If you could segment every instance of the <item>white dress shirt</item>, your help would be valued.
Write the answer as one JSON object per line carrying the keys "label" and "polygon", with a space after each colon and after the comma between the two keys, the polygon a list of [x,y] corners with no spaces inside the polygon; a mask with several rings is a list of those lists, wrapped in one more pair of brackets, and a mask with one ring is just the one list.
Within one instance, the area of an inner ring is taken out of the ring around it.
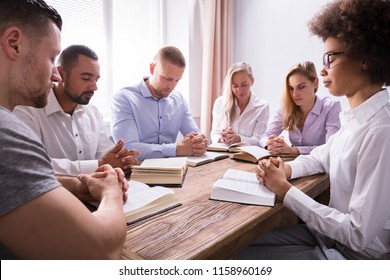
{"label": "white dress shirt", "polygon": [[96,107],[92,105],[77,105],[72,115],[64,113],[52,90],[48,97],[48,105],[44,108],[40,109],[24,106],[17,106],[13,112],[28,125],[29,125],[38,136],[46,147],[51,158],[56,175],[70,175],[75,176],[81,173],[90,173],[96,170],[98,166],[98,159],[110,149],[113,147],[113,143],[105,132],[105,130],[102,116]]}
{"label": "white dress shirt", "polygon": [[390,106],[388,93],[386,89],[374,95],[352,111],[349,107],[340,114],[341,128],[337,133],[333,135],[325,145],[315,148],[310,155],[300,156],[290,164],[292,168],[292,178],[323,172],[330,173],[330,188],[331,194],[329,207],[318,203],[294,187],[287,192],[284,201],[284,205],[296,212],[300,218],[306,222],[308,226],[322,234],[340,242],[346,246],[367,256],[375,258],[390,251],[390,171],[389,167],[390,153]]}
{"label": "white dress shirt", "polygon": [[[255,145],[259,146],[259,140],[263,133],[265,133],[269,118],[269,106],[266,102],[252,93],[248,104],[242,114],[235,98],[234,106],[236,111],[236,116],[230,126],[236,134],[240,135],[241,141],[250,145]],[[219,96],[215,101],[213,109],[213,118],[211,136],[211,143],[217,143],[221,136],[221,130],[226,128],[223,123],[223,96]]]}

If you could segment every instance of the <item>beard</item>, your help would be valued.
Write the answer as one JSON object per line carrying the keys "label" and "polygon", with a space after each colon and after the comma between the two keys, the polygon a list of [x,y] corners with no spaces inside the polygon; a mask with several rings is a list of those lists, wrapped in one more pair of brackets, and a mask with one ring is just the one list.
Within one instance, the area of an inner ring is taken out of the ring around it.
{"label": "beard", "polygon": [[85,95],[92,95],[95,93],[92,91],[85,91],[78,95],[73,92],[68,86],[64,86],[64,91],[65,95],[75,103],[81,105],[87,105],[91,99],[91,97]]}
{"label": "beard", "polygon": [[39,71],[43,68],[38,66],[37,58],[33,52],[31,52],[26,56],[25,63],[25,67],[18,75],[21,79],[16,81],[14,90],[11,96],[11,104],[15,105],[20,105],[31,106],[37,108],[44,108],[47,104],[48,100],[48,96],[53,85],[52,81],[50,79],[44,78],[48,75],[48,71]]}
{"label": "beard", "polygon": [[33,107],[38,108],[42,108],[46,107],[46,106],[48,102],[48,93],[45,93],[45,94],[37,96],[33,99]]}

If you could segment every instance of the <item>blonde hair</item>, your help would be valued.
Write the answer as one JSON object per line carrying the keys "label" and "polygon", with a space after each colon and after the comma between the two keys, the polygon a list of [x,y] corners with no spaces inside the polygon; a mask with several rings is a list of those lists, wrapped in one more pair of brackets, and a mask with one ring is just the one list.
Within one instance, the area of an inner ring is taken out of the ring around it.
{"label": "blonde hair", "polygon": [[165,46],[158,51],[154,58],[154,63],[160,62],[161,63],[165,63],[163,62],[167,61],[173,64],[182,68],[186,67],[186,62],[184,56],[180,50],[176,47],[172,46]]}
{"label": "blonde hair", "polygon": [[222,123],[224,127],[230,126],[232,122],[235,118],[235,113],[234,102],[236,98],[231,89],[231,84],[234,74],[241,72],[246,72],[251,80],[253,81],[254,79],[253,75],[252,70],[249,64],[243,62],[239,62],[231,65],[228,70],[224,80],[224,82],[222,94],[223,98],[222,117]]}
{"label": "blonde hair", "polygon": [[[289,88],[289,78],[293,75],[297,74],[301,74],[305,76],[309,81],[314,82],[318,78],[315,66],[313,62],[307,61],[302,62],[292,66],[286,76],[282,103],[283,109],[282,121],[283,129],[290,131],[292,131],[295,126],[299,126],[303,124],[304,120],[303,112],[301,110],[299,106],[297,106],[291,96]],[[316,87],[313,93],[317,92],[318,87]]]}

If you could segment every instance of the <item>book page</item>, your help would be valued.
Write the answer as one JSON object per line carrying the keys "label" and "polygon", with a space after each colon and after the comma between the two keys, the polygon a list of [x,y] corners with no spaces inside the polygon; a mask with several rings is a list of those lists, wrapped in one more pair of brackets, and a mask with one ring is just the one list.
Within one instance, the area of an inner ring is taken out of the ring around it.
{"label": "book page", "polygon": [[228,155],[219,153],[217,152],[209,152],[209,151],[200,156],[194,157],[196,156],[187,157],[187,161],[190,163],[200,163],[206,161],[211,161],[216,159],[217,158],[225,158],[229,157]]}
{"label": "book page", "polygon": [[229,146],[224,143],[218,142],[217,143],[213,143],[209,145],[207,149],[213,151],[211,150],[222,151],[228,151],[229,148],[237,147],[241,146],[245,146],[249,144],[247,144],[242,142],[237,142],[230,145]]}
{"label": "book page", "polygon": [[265,149],[258,146],[241,146],[243,147],[238,147],[237,149],[245,152],[250,154],[256,158],[256,159],[260,159],[261,157],[268,156],[270,155],[269,151]]}
{"label": "book page", "polygon": [[226,179],[238,181],[255,183],[255,184],[259,183],[259,182],[256,177],[256,174],[251,172],[244,171],[233,169],[228,169],[225,173],[223,177],[223,179]]}
{"label": "book page", "polygon": [[216,183],[215,182],[214,187],[225,189],[236,192],[248,194],[261,197],[274,197],[275,195],[274,193],[270,191],[263,185],[259,183],[254,183],[242,182],[233,180],[225,179],[218,179]]}
{"label": "book page", "polygon": [[208,146],[207,149],[208,150],[226,151],[227,151],[228,147],[225,143],[216,142],[218,143],[213,143]]}
{"label": "book page", "polygon": [[123,208],[125,213],[136,209],[144,206],[154,201],[155,200],[168,194],[174,193],[173,190],[162,187],[157,186],[152,188],[141,182],[130,180],[129,183],[128,196],[128,200],[123,204]]}
{"label": "book page", "polygon": [[140,166],[136,166],[136,165],[131,168],[136,169],[181,169],[186,167],[187,158],[185,157],[172,157],[170,158],[164,158],[146,159],[142,162]]}

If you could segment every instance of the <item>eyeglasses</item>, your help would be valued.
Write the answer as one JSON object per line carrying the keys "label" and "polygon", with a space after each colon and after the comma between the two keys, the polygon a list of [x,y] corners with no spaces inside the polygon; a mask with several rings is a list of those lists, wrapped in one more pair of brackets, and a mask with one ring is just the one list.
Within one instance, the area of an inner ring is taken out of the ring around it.
{"label": "eyeglasses", "polygon": [[330,60],[330,56],[334,55],[338,55],[346,53],[344,52],[328,52],[323,55],[323,64],[325,67],[325,68],[329,69],[330,67],[331,62]]}

